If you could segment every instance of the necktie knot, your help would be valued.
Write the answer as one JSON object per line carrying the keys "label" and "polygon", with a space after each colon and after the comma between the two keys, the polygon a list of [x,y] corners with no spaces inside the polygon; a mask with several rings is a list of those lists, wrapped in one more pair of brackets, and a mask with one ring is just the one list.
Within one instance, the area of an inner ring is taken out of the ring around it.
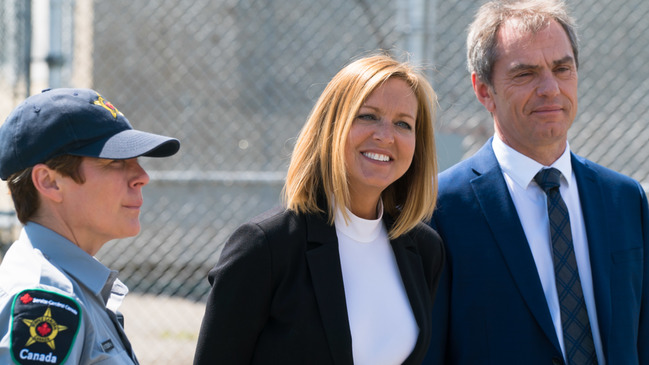
{"label": "necktie knot", "polygon": [[553,189],[560,187],[560,181],[561,173],[558,169],[554,168],[544,168],[537,173],[534,178],[535,182],[547,193]]}

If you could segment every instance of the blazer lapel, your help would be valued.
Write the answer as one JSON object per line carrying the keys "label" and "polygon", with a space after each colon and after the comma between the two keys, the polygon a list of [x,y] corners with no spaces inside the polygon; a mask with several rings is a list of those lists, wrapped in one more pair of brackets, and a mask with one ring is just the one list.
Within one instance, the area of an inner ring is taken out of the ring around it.
{"label": "blazer lapel", "polygon": [[[396,260],[412,310],[415,319],[419,327],[420,331],[415,347],[412,353],[403,364],[412,364],[415,359],[411,359],[417,354],[426,352],[420,348],[430,345],[424,340],[430,337],[430,333],[421,333],[422,328],[430,330],[429,324],[431,320],[428,308],[432,305],[429,295],[427,283],[425,281],[425,274],[421,269],[423,265],[421,259],[414,243],[409,235],[403,235],[390,242],[395,255]],[[391,219],[385,218],[389,228],[392,223]]]}
{"label": "blazer lapel", "polygon": [[306,215],[307,229],[307,248],[306,257],[317,302],[322,321],[333,359],[335,364],[353,364],[351,341],[351,333],[349,327],[348,318],[338,246],[335,228],[326,223],[326,217],[317,215]]}
{"label": "blazer lapel", "polygon": [[588,166],[588,162],[572,153],[572,166],[576,177],[588,243],[594,292],[599,328],[605,353],[611,338],[612,314],[611,289],[611,262],[609,250],[610,243],[615,241],[605,219],[606,208],[601,184],[599,182],[597,173]]}
{"label": "blazer lapel", "polygon": [[476,155],[475,160],[474,171],[478,176],[471,181],[475,195],[483,211],[484,216],[488,223],[495,240],[502,253],[511,273],[512,277],[531,312],[540,326],[558,350],[560,348],[546,300],[531,251],[515,207],[508,190],[498,163],[491,147],[491,139]]}

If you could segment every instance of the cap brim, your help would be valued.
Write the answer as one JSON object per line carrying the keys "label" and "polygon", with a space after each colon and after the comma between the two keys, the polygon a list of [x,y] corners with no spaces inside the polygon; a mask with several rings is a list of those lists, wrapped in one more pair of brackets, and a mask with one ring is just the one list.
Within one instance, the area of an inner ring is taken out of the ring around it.
{"label": "cap brim", "polygon": [[108,138],[103,139],[68,152],[68,154],[81,156],[111,159],[126,159],[135,158],[140,156],[157,157],[167,157],[173,155],[179,150],[180,144],[178,139],[132,129],[128,129],[118,133]]}

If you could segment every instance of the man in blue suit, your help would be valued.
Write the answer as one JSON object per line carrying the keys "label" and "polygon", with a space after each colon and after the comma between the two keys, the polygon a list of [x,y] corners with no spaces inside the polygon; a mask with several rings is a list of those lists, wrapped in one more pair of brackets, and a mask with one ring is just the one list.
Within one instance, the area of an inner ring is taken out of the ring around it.
{"label": "man in blue suit", "polygon": [[[577,112],[578,52],[574,23],[560,0],[496,0],[481,6],[470,28],[467,41],[469,70],[475,95],[493,117],[495,134],[475,155],[440,174],[438,207],[431,223],[447,245],[447,265],[440,285],[433,315],[433,336],[426,364],[611,364],[649,364],[649,215],[645,193],[638,182],[578,156],[570,151],[567,134]],[[543,176],[554,175],[558,178],[552,187]]]}

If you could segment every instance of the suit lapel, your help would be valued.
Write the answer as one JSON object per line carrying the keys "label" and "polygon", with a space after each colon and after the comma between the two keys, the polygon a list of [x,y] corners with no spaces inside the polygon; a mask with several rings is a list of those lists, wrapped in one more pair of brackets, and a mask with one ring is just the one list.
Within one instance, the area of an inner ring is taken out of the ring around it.
{"label": "suit lapel", "polygon": [[612,305],[611,298],[611,262],[608,248],[614,240],[605,218],[606,209],[602,187],[599,182],[597,173],[590,168],[584,159],[572,154],[571,162],[576,177],[588,243],[598,322],[603,345],[605,352],[608,347],[607,343],[611,340],[611,332]]}
{"label": "suit lapel", "polygon": [[[403,364],[410,364],[414,360],[410,359],[416,354],[425,352],[418,350],[424,346],[428,346],[428,343],[424,343],[424,339],[430,338],[430,334],[420,333],[424,329],[430,330],[430,314],[428,308],[431,306],[427,283],[425,281],[425,273],[421,269],[423,265],[419,254],[416,250],[415,244],[410,236],[405,234],[390,242],[395,255],[396,260],[412,310],[414,316],[420,330],[415,347],[410,355]],[[392,223],[390,219],[386,218],[388,222],[388,230]]]}
{"label": "suit lapel", "polygon": [[333,359],[335,364],[353,364],[353,358],[349,325],[337,239],[334,227],[328,225],[324,216],[306,215],[307,229],[307,248],[306,257],[317,302],[322,321]]}
{"label": "suit lapel", "polygon": [[481,207],[498,247],[499,247],[514,280],[525,302],[541,328],[558,350],[560,348],[546,300],[531,251],[515,207],[495,156],[491,147],[491,139],[476,155],[475,159],[474,170],[478,176],[471,181],[475,196]]}

